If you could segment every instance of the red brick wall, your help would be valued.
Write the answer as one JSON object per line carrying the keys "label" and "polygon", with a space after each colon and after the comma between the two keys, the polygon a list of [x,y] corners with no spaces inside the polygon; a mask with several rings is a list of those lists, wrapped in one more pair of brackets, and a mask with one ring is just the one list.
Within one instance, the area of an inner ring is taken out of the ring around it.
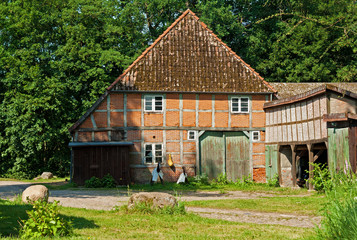
{"label": "red brick wall", "polygon": [[266,182],[266,173],[265,168],[253,168],[253,179],[255,182],[264,183]]}
{"label": "red brick wall", "polygon": [[[118,127],[125,127],[124,109],[131,110],[126,112],[126,126],[131,127],[157,127],[160,129],[154,130],[127,130],[127,141],[133,141],[134,145],[130,147],[130,151],[131,165],[142,165],[142,146],[146,143],[164,143],[165,156],[164,161],[168,161],[169,153],[176,167],[176,171],[165,167],[166,162],[164,162],[165,174],[165,179],[168,180],[176,181],[182,170],[181,166],[191,167],[190,174],[194,174],[196,162],[196,141],[187,141],[187,132],[192,127],[197,127],[208,128],[213,126],[212,117],[212,111],[214,111],[214,127],[221,128],[231,127],[234,128],[261,128],[265,126],[265,114],[263,111],[263,105],[265,101],[265,95],[252,95],[251,108],[252,112],[247,114],[236,114],[229,113],[229,106],[228,95],[218,94],[212,97],[212,94],[198,94],[198,114],[193,110],[196,110],[196,94],[182,94],[182,111],[180,114],[180,94],[167,94],[164,101],[166,112],[159,113],[148,112],[142,111],[142,94],[136,93],[126,93],[127,106],[124,106],[124,93],[111,93],[110,98],[110,109],[115,111],[110,111],[110,126],[107,125],[107,98],[95,109],[100,111],[92,112],[97,128]],[[264,148],[265,133],[261,131],[261,141],[253,143],[252,154],[253,168],[253,179],[256,181],[265,181],[265,171],[263,167],[265,165]],[[146,183],[150,178],[150,173],[153,168],[150,166],[146,168],[136,168],[131,172],[136,175],[132,178],[138,180],[144,179]],[[104,131],[94,131],[94,141],[108,141],[108,133]],[[92,132],[79,132],[77,141],[92,141]],[[91,120],[89,116],[80,126],[82,128],[93,128]],[[176,127],[187,128],[184,130],[166,130],[165,135],[161,129],[163,127]],[[196,115],[198,115],[198,126],[196,126]],[[232,124],[229,127],[229,118]],[[212,105],[212,99],[216,100]],[[180,122],[180,116],[182,116],[182,122]],[[143,131],[143,140],[141,135]],[[181,145],[179,141],[183,141]],[[142,124],[142,117],[144,121]]]}

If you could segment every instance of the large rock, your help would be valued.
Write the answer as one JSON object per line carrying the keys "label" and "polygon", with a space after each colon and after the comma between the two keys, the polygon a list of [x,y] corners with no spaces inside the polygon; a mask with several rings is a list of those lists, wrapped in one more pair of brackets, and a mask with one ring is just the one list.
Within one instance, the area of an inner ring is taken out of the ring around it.
{"label": "large rock", "polygon": [[46,202],[48,201],[49,193],[48,188],[42,185],[33,185],[25,189],[22,195],[22,201],[26,203],[30,203],[40,199],[46,201]]}
{"label": "large rock", "polygon": [[41,178],[44,179],[49,179],[53,178],[53,174],[50,172],[44,172],[41,174]]}
{"label": "large rock", "polygon": [[175,197],[167,193],[153,192],[139,192],[141,193],[136,193],[131,196],[128,203],[128,207],[129,209],[134,207],[137,203],[144,203],[153,207],[154,208],[162,208],[167,206],[172,207],[176,206],[177,205],[177,201]]}

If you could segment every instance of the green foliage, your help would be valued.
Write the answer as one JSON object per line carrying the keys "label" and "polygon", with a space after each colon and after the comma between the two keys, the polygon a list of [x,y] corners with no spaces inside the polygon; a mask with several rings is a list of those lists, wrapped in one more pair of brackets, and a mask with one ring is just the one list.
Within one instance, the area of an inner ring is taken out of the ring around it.
{"label": "green foliage", "polygon": [[248,185],[252,185],[255,184],[255,183],[252,178],[250,174],[249,176],[243,176],[240,180],[239,178],[236,180],[235,185],[242,186]]}
{"label": "green foliage", "polygon": [[276,174],[270,179],[268,179],[267,184],[271,187],[280,187],[279,179],[279,175],[277,174]]}
{"label": "green foliage", "polygon": [[226,185],[230,183],[227,178],[226,174],[225,173],[221,173],[217,178],[218,179],[213,179],[211,183],[211,184]]}
{"label": "green foliage", "polygon": [[329,1],[316,0],[312,1],[275,1],[269,0],[247,1],[239,0],[231,1],[217,0],[213,1],[153,0],[114,1],[94,0],[14,0],[0,2],[0,175],[21,178],[32,178],[44,171],[50,171],[59,176],[68,175],[70,161],[68,143],[71,138],[67,130],[93,103],[105,89],[150,44],[184,11],[189,7],[215,33],[247,62],[269,81],[299,82],[304,81],[355,81],[357,74],[357,43],[356,38],[357,6],[353,0]]}
{"label": "green foliage", "polygon": [[188,177],[188,181],[190,185],[198,186],[199,185],[207,185],[211,184],[209,182],[208,176],[206,174],[202,174],[200,175],[196,175],[193,177]]}
{"label": "green foliage", "polygon": [[331,187],[326,190],[325,194],[328,199],[328,202],[324,208],[323,217],[320,228],[316,228],[317,239],[356,239],[357,237],[357,184],[356,177],[354,174],[338,173],[332,176]]}
{"label": "green foliage", "polygon": [[43,201],[36,201],[33,205],[33,210],[27,212],[29,218],[27,220],[23,220],[22,223],[23,224],[20,233],[21,238],[26,239],[36,239],[42,237],[62,236],[66,236],[71,235],[73,230],[71,222],[69,222],[60,217],[58,211],[58,202],[50,203]]}
{"label": "green foliage", "polygon": [[113,177],[109,174],[108,174],[101,178],[101,179],[94,176],[90,178],[91,179],[85,181],[85,187],[90,188],[113,188],[117,186],[116,182]]}
{"label": "green foliage", "polygon": [[323,192],[331,190],[332,186],[332,181],[330,173],[328,168],[326,165],[322,165],[317,163],[309,163],[312,164],[314,168],[313,171],[313,179],[311,180],[312,184],[313,185],[315,190],[319,192]]}
{"label": "green foliage", "polygon": [[154,214],[173,215],[182,215],[186,214],[185,206],[184,202],[178,200],[178,204],[173,207],[167,206],[166,206],[162,208],[155,208],[151,205],[153,204],[141,203],[136,203],[135,206],[129,209],[126,205],[122,206],[122,210],[126,211],[128,213],[133,213],[150,214]]}

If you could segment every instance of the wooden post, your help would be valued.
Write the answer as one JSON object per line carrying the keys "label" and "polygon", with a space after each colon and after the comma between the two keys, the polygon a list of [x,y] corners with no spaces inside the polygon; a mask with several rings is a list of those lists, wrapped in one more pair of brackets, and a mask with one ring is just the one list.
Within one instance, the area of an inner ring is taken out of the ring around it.
{"label": "wooden post", "polygon": [[313,190],[313,186],[311,181],[313,178],[313,169],[314,169],[312,164],[314,161],[314,156],[312,148],[312,144],[307,144],[309,160],[309,190]]}
{"label": "wooden post", "polygon": [[281,156],[280,151],[281,145],[278,145],[277,152],[277,165],[278,165],[277,167],[279,179],[279,184],[280,186],[282,185],[282,181],[281,166]]}
{"label": "wooden post", "polygon": [[296,151],[295,144],[291,144],[293,145],[290,145],[292,153],[292,167],[291,171],[293,183],[293,187],[297,186],[296,185]]}

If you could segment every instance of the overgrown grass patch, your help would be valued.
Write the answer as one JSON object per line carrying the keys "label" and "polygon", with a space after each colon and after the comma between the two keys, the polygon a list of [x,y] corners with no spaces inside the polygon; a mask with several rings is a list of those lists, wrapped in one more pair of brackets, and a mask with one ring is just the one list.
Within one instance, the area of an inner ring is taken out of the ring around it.
{"label": "overgrown grass patch", "polygon": [[[60,212],[61,216],[68,220],[72,221],[74,230],[74,236],[65,239],[265,239],[299,239],[312,237],[314,233],[313,229],[290,227],[275,225],[264,225],[232,222],[205,218],[190,213],[184,214],[146,214],[135,212],[131,213],[123,210],[109,211],[101,211],[61,207]],[[0,201],[0,211],[2,217],[7,216],[7,223],[1,219],[0,224],[2,236],[10,236],[17,237],[19,225],[17,220],[26,218],[26,210],[31,209],[31,206],[14,204],[9,201]]]}
{"label": "overgrown grass patch", "polygon": [[263,197],[255,199],[235,199],[213,200],[209,200],[197,201],[185,202],[186,206],[202,207],[222,209],[233,209],[248,210],[264,212],[289,213],[293,214],[310,215],[314,216],[317,215],[321,215],[320,209],[327,203],[327,199],[322,195],[312,195],[314,196],[298,197]]}
{"label": "overgrown grass patch", "polygon": [[[228,191],[234,191],[257,192],[268,193],[276,195],[307,195],[308,193],[306,189],[299,189],[285,188],[270,186],[267,184],[262,183],[244,184],[237,184],[233,183],[223,184],[206,184],[198,185],[184,184],[168,183],[163,184],[165,185],[159,184],[150,185],[148,184],[140,184],[130,185],[129,189],[135,191],[147,191],[145,192],[160,191],[182,192],[189,191],[218,191],[224,193]],[[120,190],[126,190],[129,188],[125,186],[117,188]]]}

